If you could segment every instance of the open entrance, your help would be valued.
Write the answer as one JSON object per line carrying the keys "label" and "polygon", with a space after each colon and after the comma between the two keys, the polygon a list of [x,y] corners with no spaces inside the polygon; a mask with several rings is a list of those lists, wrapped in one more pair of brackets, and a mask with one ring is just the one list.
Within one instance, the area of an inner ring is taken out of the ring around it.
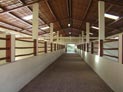
{"label": "open entrance", "polygon": [[75,53],[76,45],[74,44],[67,44],[67,53]]}

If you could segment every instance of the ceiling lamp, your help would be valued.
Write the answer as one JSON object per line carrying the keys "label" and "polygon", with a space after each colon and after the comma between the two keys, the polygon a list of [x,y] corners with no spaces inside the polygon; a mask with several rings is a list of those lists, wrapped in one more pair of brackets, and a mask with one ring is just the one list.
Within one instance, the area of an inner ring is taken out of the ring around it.
{"label": "ceiling lamp", "polygon": [[33,17],[33,15],[29,15],[22,18],[25,20],[31,20]]}
{"label": "ceiling lamp", "polygon": [[69,23],[68,26],[69,27],[72,25]]}
{"label": "ceiling lamp", "polygon": [[71,32],[68,33],[71,34]]}
{"label": "ceiling lamp", "polygon": [[117,16],[105,13],[104,15],[107,19],[108,18],[116,20],[119,19],[119,16]]}
{"label": "ceiling lamp", "polygon": [[99,28],[94,26],[90,27],[97,30],[99,30]]}
{"label": "ceiling lamp", "polygon": [[40,28],[43,30],[49,29],[49,26],[45,26],[47,27]]}
{"label": "ceiling lamp", "polygon": [[93,33],[88,33],[91,35],[93,35]]}

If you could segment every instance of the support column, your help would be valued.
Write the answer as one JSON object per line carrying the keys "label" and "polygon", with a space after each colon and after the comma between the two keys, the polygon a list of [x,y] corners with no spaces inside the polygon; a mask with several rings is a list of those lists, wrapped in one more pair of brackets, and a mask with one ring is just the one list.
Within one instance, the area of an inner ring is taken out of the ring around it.
{"label": "support column", "polygon": [[86,43],[89,43],[90,41],[90,34],[89,36],[90,30],[90,23],[88,21],[86,24]]}
{"label": "support column", "polygon": [[6,51],[6,55],[7,59],[6,62],[11,62],[15,61],[15,35],[7,35],[6,38],[7,39],[6,42],[6,46],[7,50]]}
{"label": "support column", "polygon": [[94,52],[94,42],[91,42],[91,54],[95,53]]}
{"label": "support column", "polygon": [[84,42],[84,31],[82,31],[82,45]]}
{"label": "support column", "polygon": [[90,34],[90,23],[88,21],[86,24],[86,51],[89,52],[89,47],[90,37],[89,32]]}
{"label": "support column", "polygon": [[55,43],[54,46],[54,51],[58,50],[57,47],[58,49],[58,44]]}
{"label": "support column", "polygon": [[81,43],[81,34],[79,34],[79,43]]}
{"label": "support column", "polygon": [[53,52],[53,43],[49,44],[51,45],[51,52]]}
{"label": "support column", "polygon": [[62,43],[62,34],[60,34],[60,43]]}
{"label": "support column", "polygon": [[45,51],[44,49],[45,53],[47,53],[47,42],[45,41],[44,45],[45,49],[44,47]]}
{"label": "support column", "polygon": [[50,23],[50,43],[54,42],[53,41],[53,23]]}
{"label": "support column", "polygon": [[38,40],[36,39],[34,39],[34,56],[37,56],[38,54]]}
{"label": "support column", "polygon": [[105,38],[105,19],[104,15],[105,11],[105,2],[103,1],[98,1],[98,15],[99,21],[98,19],[99,23],[99,47],[98,54],[101,56],[103,56],[103,41]]}
{"label": "support column", "polygon": [[122,65],[123,63],[123,34],[120,34],[119,37],[119,55],[118,53],[119,57],[119,61]]}
{"label": "support column", "polygon": [[59,31],[57,31],[57,39],[56,46],[57,44],[56,48],[58,48],[59,40]]}
{"label": "support column", "polygon": [[32,27],[32,38],[34,39],[38,39],[38,30],[39,22],[38,24],[39,20],[38,21],[39,17],[39,5],[40,4],[36,3],[34,4],[33,5],[33,14]]}

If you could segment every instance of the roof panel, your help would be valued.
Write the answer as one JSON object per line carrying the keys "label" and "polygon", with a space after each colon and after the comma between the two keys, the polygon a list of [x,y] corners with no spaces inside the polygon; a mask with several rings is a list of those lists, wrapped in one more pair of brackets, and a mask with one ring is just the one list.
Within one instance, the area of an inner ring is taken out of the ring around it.
{"label": "roof panel", "polygon": [[0,0],[0,6],[7,8],[5,9],[10,9],[15,8],[19,6],[22,6],[23,5],[21,1],[19,0]]}

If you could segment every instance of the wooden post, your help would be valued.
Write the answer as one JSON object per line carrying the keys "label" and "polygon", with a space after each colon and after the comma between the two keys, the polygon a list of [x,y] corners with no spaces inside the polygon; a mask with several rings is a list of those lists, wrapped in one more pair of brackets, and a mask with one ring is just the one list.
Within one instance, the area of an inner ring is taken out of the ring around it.
{"label": "wooden post", "polygon": [[37,39],[38,37],[38,33],[39,19],[39,3],[35,3],[35,5],[34,3],[32,9],[33,7],[33,13],[32,26],[32,37],[33,39]]}
{"label": "wooden post", "polygon": [[51,52],[53,52],[53,43],[51,43]]}
{"label": "wooden post", "polygon": [[7,47],[6,52],[6,59],[7,57],[6,62],[11,62],[15,61],[15,36],[13,35],[6,35],[6,40],[7,38],[6,43],[6,49]]}
{"label": "wooden post", "polygon": [[91,54],[95,53],[94,52],[94,44],[95,43],[91,42]]}
{"label": "wooden post", "polygon": [[59,50],[59,44],[57,44],[57,50]]}
{"label": "wooden post", "polygon": [[82,49],[84,52],[84,44],[82,44]]}
{"label": "wooden post", "polygon": [[37,39],[34,39],[34,56],[37,56],[38,54],[38,43]]}
{"label": "wooden post", "polygon": [[89,52],[89,43],[87,43],[86,46],[86,51]]}
{"label": "wooden post", "polygon": [[99,56],[103,56],[103,40],[100,40],[99,43],[99,53],[98,51],[99,55]]}
{"label": "wooden post", "polygon": [[56,51],[56,42],[54,45],[54,51]]}
{"label": "wooden post", "polygon": [[123,63],[123,34],[120,34],[119,37],[119,61],[122,65]]}
{"label": "wooden post", "polygon": [[86,44],[84,44],[84,51],[86,51]]}
{"label": "wooden post", "polygon": [[47,42],[45,40],[44,47],[45,47],[44,50],[45,48],[45,53],[47,53]]}
{"label": "wooden post", "polygon": [[6,58],[7,56],[6,62],[12,62],[11,59],[11,35],[7,35],[6,38],[7,39],[6,42],[6,49],[7,47],[6,54]]}

